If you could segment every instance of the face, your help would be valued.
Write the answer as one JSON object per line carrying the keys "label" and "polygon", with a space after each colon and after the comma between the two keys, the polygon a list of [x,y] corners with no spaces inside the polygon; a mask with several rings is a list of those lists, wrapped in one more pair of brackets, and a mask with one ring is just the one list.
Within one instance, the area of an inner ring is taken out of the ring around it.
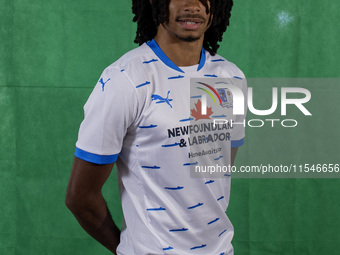
{"label": "face", "polygon": [[204,38],[204,34],[210,25],[210,13],[207,14],[205,4],[210,10],[210,4],[209,0],[171,0],[169,6],[169,22],[161,25],[169,36],[176,38],[180,40],[190,42],[199,40]]}

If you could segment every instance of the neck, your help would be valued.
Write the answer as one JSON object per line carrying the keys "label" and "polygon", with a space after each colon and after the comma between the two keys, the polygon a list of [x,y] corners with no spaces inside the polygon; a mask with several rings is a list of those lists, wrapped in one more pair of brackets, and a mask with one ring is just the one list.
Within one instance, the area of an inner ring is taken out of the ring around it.
{"label": "neck", "polygon": [[200,61],[203,42],[203,37],[193,42],[187,42],[182,40],[157,33],[154,39],[165,54],[172,62],[178,66],[191,66],[199,64]]}

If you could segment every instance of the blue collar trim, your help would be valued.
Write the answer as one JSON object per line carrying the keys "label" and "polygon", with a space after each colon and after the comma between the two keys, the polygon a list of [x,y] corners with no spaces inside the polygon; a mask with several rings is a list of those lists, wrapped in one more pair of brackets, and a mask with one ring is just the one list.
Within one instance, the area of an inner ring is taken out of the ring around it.
{"label": "blue collar trim", "polygon": [[[151,41],[147,42],[147,44],[154,52],[164,64],[173,69],[182,73],[186,73],[182,70],[167,57],[161,49],[157,43],[153,38]],[[206,61],[206,53],[204,48],[202,47],[201,57],[197,70],[198,71],[202,69]]]}
{"label": "blue collar trim", "polygon": [[201,57],[197,71],[201,70],[205,64],[206,58],[206,53],[204,48],[202,47]]}

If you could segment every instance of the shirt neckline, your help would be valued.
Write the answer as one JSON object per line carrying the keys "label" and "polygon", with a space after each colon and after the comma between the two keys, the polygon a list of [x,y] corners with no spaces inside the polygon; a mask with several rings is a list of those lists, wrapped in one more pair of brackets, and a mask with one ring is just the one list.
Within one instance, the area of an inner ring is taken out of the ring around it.
{"label": "shirt neckline", "polygon": [[[146,43],[153,51],[159,58],[164,64],[173,69],[182,73],[185,73],[182,69],[172,62],[165,54],[154,39],[152,39],[152,40]],[[206,55],[205,50],[202,46],[202,49],[200,61],[198,65],[194,65],[197,66],[197,71],[201,70],[202,69],[204,65],[206,60]],[[190,67],[181,67],[184,69],[190,69]]]}

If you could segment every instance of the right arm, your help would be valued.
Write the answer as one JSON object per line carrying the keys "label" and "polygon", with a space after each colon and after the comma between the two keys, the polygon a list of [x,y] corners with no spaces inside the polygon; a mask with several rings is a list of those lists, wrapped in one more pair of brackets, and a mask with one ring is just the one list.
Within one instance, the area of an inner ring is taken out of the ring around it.
{"label": "right arm", "polygon": [[77,147],[73,166],[66,195],[66,204],[80,224],[90,235],[112,252],[115,253],[120,240],[120,231],[114,223],[111,217],[101,191],[103,185],[108,178],[117,159],[118,154],[121,150],[124,138],[129,127],[135,121],[139,108],[137,95],[134,87],[119,67],[113,65],[105,69],[86,103],[84,107],[84,113],[85,117],[80,127],[76,147]]}
{"label": "right arm", "polygon": [[68,207],[84,230],[113,253],[116,254],[116,249],[120,241],[120,231],[113,221],[101,192],[103,184],[106,182],[112,170],[114,163],[104,165],[100,165],[88,162],[75,157],[67,189],[65,202],[67,207]]}

